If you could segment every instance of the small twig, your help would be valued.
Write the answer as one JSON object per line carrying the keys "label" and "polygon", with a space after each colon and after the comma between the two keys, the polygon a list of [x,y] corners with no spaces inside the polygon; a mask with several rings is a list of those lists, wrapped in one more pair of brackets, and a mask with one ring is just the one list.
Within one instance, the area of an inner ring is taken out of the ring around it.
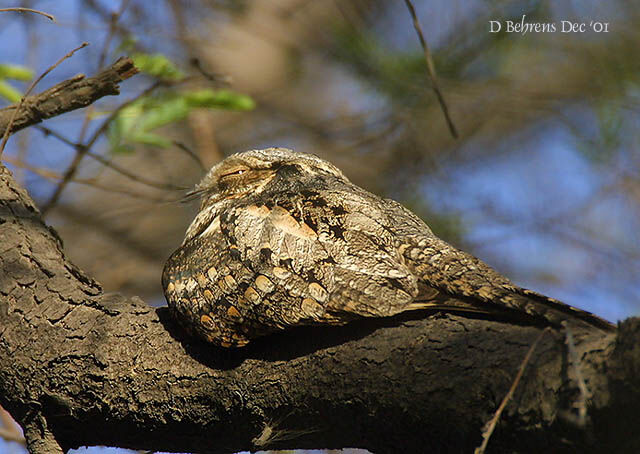
{"label": "small twig", "polygon": [[530,360],[530,359],[538,344],[545,334],[551,330],[551,328],[547,327],[540,333],[527,352],[522,362],[515,378],[508,392],[503,399],[492,418],[486,425],[482,435],[483,439],[481,446],[475,449],[474,454],[484,454],[489,440],[498,422],[503,411],[507,404],[511,399],[521,379],[525,369]]}
{"label": "small twig", "polygon": [[136,96],[118,106],[102,123],[84,145],[79,145],[77,149],[78,150],[72,162],[65,172],[63,178],[52,195],[46,203],[42,206],[41,211],[43,216],[56,204],[65,188],[75,175],[81,162],[84,157],[101,135],[105,132],[109,125],[123,109],[136,101],[149,94],[159,86],[164,83],[160,81],[157,81]]}
{"label": "small twig", "polygon": [[429,48],[424,37],[416,12],[411,0],[405,0],[405,3],[412,17],[414,27],[417,33],[422,47],[427,65],[428,74],[432,84],[432,87],[436,95],[441,107],[451,133],[454,138],[458,138],[458,132],[450,116],[448,108],[438,84],[436,73]]}
{"label": "small twig", "polygon": [[75,148],[78,144],[69,139],[53,130],[45,126],[37,125],[32,128],[34,128],[42,132],[45,137],[51,136],[72,148]]}
{"label": "small twig", "polygon": [[83,42],[80,46],[76,47],[61,58],[54,64],[41,74],[31,85],[23,97],[28,96],[37,83],[39,83],[44,77],[58,66],[65,60],[73,56],[75,52],[83,48],[88,46],[90,44],[87,42]]}
{"label": "small twig", "polygon": [[[129,0],[122,0],[119,10],[111,15],[109,23],[109,30],[102,47],[98,61],[98,70],[102,70],[105,63],[109,48],[115,32],[117,23],[120,17],[128,5]],[[78,144],[82,144],[88,129],[95,106],[92,104],[86,109],[83,121],[81,125],[77,141]],[[76,153],[80,153],[80,148],[76,147]]]}
{"label": "small twig", "polygon": [[[116,25],[120,16],[124,11],[128,3],[128,0],[122,0],[120,8],[117,12],[111,14],[109,22],[109,31],[106,37],[99,55],[98,64],[98,70],[102,70],[108,53],[110,44],[114,34]],[[94,109],[95,106],[92,104],[86,109],[83,121],[80,127],[80,131],[78,136],[77,143],[82,143],[87,132]]]}
{"label": "small twig", "polygon": [[86,154],[106,167],[126,177],[135,182],[143,184],[157,189],[169,191],[180,191],[188,189],[188,188],[167,183],[162,183],[151,180],[131,172],[109,160],[95,153],[88,151]]}
{"label": "small twig", "polygon": [[3,159],[4,162],[11,164],[19,168],[27,170],[43,178],[54,181],[59,181],[62,177],[61,175],[48,169],[33,166],[19,159],[9,155],[6,155]]}
{"label": "small twig", "polygon": [[95,188],[110,193],[121,194],[135,199],[146,200],[158,204],[163,204],[168,202],[173,203],[177,203],[177,201],[173,200],[168,201],[161,197],[156,197],[142,193],[139,191],[130,190],[116,187],[113,184],[105,185],[98,183],[93,179],[75,179],[69,182],[79,184]]}
{"label": "small twig", "polygon": [[113,13],[110,19],[109,24],[109,31],[103,45],[98,61],[98,70],[102,70],[106,60],[107,54],[109,50],[110,45],[116,30],[117,23],[127,7],[129,3],[129,0],[122,0],[120,7],[117,12]]}
{"label": "small twig", "polygon": [[90,44],[84,41],[82,44],[68,53],[51,66],[36,79],[32,83],[22,97],[12,116],[4,133],[0,147],[0,157],[1,157],[10,134],[14,122],[25,100],[34,88],[47,74],[53,70],[65,60],[71,57],[77,51],[89,45]]}
{"label": "small twig", "polygon": [[[158,189],[172,191],[188,189],[187,188],[166,183],[161,183],[149,180],[128,170],[101,156],[87,149],[85,153],[90,157],[116,172],[136,182]],[[77,150],[85,147],[82,144],[74,142],[53,130],[44,126],[35,126],[35,128],[41,131],[45,136],[50,135],[67,145]]]}
{"label": "small twig", "polygon": [[97,129],[86,143],[84,148],[90,149],[95,143],[100,136],[100,135],[104,133],[110,124],[122,110],[142,98],[148,95],[166,82],[161,81],[156,81],[139,94],[121,104],[114,110],[110,114]]}
{"label": "small twig", "polygon": [[184,152],[195,161],[203,172],[207,172],[208,169],[205,167],[202,161],[199,156],[198,156],[190,149],[184,144],[180,142],[176,141],[173,141],[174,145]]}
{"label": "small twig", "polygon": [[[148,200],[155,203],[168,203],[165,199],[146,195],[139,192],[116,187],[113,185],[104,185],[99,183],[94,179],[74,179],[69,180],[69,183],[79,184],[89,186],[106,192],[122,194],[130,197],[144,200]],[[50,181],[59,182],[64,179],[64,176],[50,170],[33,166],[7,155],[4,159],[7,163],[26,170]],[[177,203],[181,200],[170,200],[169,203]]]}
{"label": "small twig", "polygon": [[21,7],[12,7],[10,8],[2,8],[1,7],[0,12],[28,12],[38,14],[46,17],[51,20],[51,21],[56,22],[56,20],[54,16],[48,13],[38,10],[29,8]]}
{"label": "small twig", "polygon": [[219,83],[227,85],[233,84],[233,78],[229,75],[213,73],[206,71],[203,67],[199,59],[194,57],[189,60],[190,64],[204,77],[208,80],[215,83]]}

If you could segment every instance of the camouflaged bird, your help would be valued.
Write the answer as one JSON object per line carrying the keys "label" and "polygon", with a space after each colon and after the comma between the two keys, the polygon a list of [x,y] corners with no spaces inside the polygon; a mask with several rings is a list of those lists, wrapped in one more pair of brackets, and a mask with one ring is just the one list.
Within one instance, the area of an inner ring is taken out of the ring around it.
{"label": "camouflaged bird", "polygon": [[221,347],[241,347],[258,336],[300,325],[343,324],[360,317],[387,317],[406,311],[422,309],[437,309],[517,316],[527,322],[559,326],[565,319],[611,331],[611,324],[591,314],[517,286],[478,259],[453,247],[437,237],[421,219],[395,201],[378,197],[353,184],[332,164],[315,156],[280,148],[272,148],[234,154],[213,167],[190,195],[202,197],[201,208],[188,230],[182,246],[168,259],[163,272],[163,288],[172,313],[188,330]]}

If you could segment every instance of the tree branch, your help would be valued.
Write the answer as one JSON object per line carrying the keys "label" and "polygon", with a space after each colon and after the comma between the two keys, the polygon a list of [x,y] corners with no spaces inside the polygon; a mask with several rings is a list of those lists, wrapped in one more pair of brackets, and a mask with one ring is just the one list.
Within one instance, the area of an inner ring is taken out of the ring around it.
{"label": "tree branch", "polygon": [[[12,134],[26,127],[39,123],[44,120],[73,110],[88,106],[97,100],[105,96],[119,94],[119,83],[139,72],[130,58],[124,57],[119,59],[112,65],[95,76],[88,78],[80,74],[60,83],[37,95],[26,97],[12,125],[10,133]],[[12,105],[0,110],[0,136],[4,135],[5,131],[9,124],[14,112],[18,105]]]}
{"label": "tree branch", "polygon": [[[103,293],[99,285],[66,260],[56,235],[41,220],[35,206],[24,190],[17,187],[6,167],[0,173],[0,403],[27,429],[40,420],[47,431],[25,430],[29,446],[50,443],[52,436],[64,450],[81,445],[106,445],[166,451],[233,452],[263,448],[315,448],[364,447],[377,453],[394,452],[401,446],[406,452],[469,452],[480,443],[481,429],[508,390],[518,366],[540,329],[452,315],[360,321],[341,328],[306,328],[258,340],[244,350],[221,351],[184,336],[168,317],[165,308],[153,309],[139,299]],[[512,451],[531,452],[566,446],[567,452],[620,448],[621,443],[639,442],[637,432],[624,433],[620,419],[627,421],[627,427],[640,423],[635,405],[639,400],[640,320],[623,323],[618,339],[595,332],[575,333],[584,374],[593,396],[589,431],[572,430],[559,416],[570,404],[575,387],[567,377],[561,336],[545,336],[489,444],[491,452]],[[42,433],[42,440],[28,439]]]}

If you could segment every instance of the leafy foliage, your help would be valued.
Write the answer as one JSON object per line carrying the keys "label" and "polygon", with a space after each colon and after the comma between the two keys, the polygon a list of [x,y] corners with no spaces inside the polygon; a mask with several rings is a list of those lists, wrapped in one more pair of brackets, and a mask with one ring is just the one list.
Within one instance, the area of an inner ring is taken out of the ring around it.
{"label": "leafy foliage", "polygon": [[142,98],[123,109],[109,126],[108,138],[113,152],[128,152],[132,150],[131,145],[135,143],[149,145],[164,148],[171,146],[171,140],[153,132],[159,128],[185,119],[192,110],[198,108],[220,109],[244,111],[251,110],[255,107],[255,102],[248,96],[228,90],[204,89],[200,90],[180,92],[174,91],[166,92],[158,96],[149,96]]}
{"label": "leafy foliage", "polygon": [[[112,152],[132,152],[134,143],[165,148],[171,146],[172,141],[164,136],[153,132],[162,127],[176,123],[186,118],[193,109],[201,108],[243,111],[251,110],[256,106],[251,97],[229,90],[200,89],[180,91],[169,90],[144,97],[122,109],[111,123],[107,134]],[[144,73],[169,84],[181,82],[185,79],[185,73],[166,56],[159,53],[152,54],[140,52],[133,52],[132,57],[137,67]],[[119,48],[130,51],[135,45],[135,39],[124,40]]]}
{"label": "leafy foliage", "polygon": [[165,56],[159,53],[153,54],[139,53],[135,53],[131,55],[137,67],[143,72],[162,80],[177,81],[184,78],[184,73]]}

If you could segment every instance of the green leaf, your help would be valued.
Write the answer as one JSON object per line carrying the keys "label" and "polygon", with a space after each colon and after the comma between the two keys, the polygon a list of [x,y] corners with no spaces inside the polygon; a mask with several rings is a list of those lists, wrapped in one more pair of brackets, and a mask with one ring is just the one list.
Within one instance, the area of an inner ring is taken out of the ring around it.
{"label": "green leaf", "polygon": [[22,66],[18,65],[4,64],[0,64],[0,79],[11,79],[25,81],[31,80],[33,77],[33,72],[29,68]]}
{"label": "green leaf", "polygon": [[161,79],[176,81],[184,78],[184,74],[165,56],[161,54],[156,54],[134,53],[132,56],[135,64],[141,71]]}
{"label": "green leaf", "polygon": [[12,103],[16,103],[20,101],[22,94],[8,83],[4,80],[0,80],[0,96],[8,100]]}
{"label": "green leaf", "polygon": [[181,121],[195,108],[249,110],[255,107],[254,101],[248,96],[226,90],[217,91],[209,89],[185,92],[169,92],[162,95],[149,96],[142,98],[123,109],[112,122],[107,133],[109,143],[113,152],[121,152],[124,143],[138,143],[165,148],[171,146],[172,142],[159,135],[151,132],[161,127]]}
{"label": "green leaf", "polygon": [[172,141],[161,136],[157,134],[146,132],[148,133],[138,133],[130,137],[130,140],[133,142],[142,144],[156,146],[160,148],[167,148],[172,145]]}
{"label": "green leaf", "polygon": [[138,121],[136,125],[137,129],[145,131],[150,131],[169,124],[177,122],[186,118],[190,110],[184,97],[177,97],[164,99],[143,109],[143,114]]}
{"label": "green leaf", "polygon": [[229,90],[216,90],[206,89],[197,91],[190,92],[185,95],[187,102],[190,107],[204,107],[245,111],[255,109],[255,103],[251,97]]}

